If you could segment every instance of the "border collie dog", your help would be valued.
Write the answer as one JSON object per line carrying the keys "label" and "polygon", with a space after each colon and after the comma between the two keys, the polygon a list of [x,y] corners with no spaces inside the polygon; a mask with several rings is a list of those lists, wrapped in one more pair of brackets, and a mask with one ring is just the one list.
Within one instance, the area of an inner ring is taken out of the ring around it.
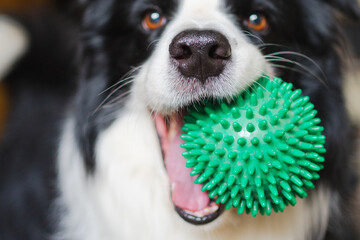
{"label": "border collie dog", "polygon": [[[350,204],[357,180],[355,170],[351,165],[352,145],[352,130],[345,111],[342,90],[341,32],[337,20],[339,15],[357,19],[359,12],[356,0],[94,0],[77,0],[65,7],[74,13],[75,29],[69,36],[66,28],[46,21],[41,23],[52,30],[42,35],[48,40],[46,45],[36,45],[37,32],[29,27],[30,51],[7,78],[9,87],[13,92],[13,103],[7,127],[0,144],[0,160],[3,167],[0,176],[1,239],[60,239],[83,240],[148,239],[240,239],[263,240],[356,239],[356,227],[350,216]],[[220,99],[234,97],[264,74],[281,77],[303,91],[315,105],[325,130],[327,151],[325,167],[315,189],[311,191],[308,198],[299,201],[295,207],[287,207],[284,212],[253,218],[244,214],[239,216],[234,209],[225,211],[195,185],[182,157],[180,148],[181,118],[186,108],[207,98]],[[66,52],[69,40],[76,41],[76,51]],[[33,64],[37,59],[42,64]]]}

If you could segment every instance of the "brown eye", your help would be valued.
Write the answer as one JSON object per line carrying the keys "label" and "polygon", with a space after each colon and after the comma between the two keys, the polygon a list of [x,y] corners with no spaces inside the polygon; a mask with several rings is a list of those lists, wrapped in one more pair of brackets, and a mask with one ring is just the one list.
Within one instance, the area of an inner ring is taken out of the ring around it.
{"label": "brown eye", "polygon": [[155,10],[150,10],[144,17],[142,23],[143,28],[146,30],[153,30],[157,29],[161,27],[166,23],[166,19],[160,12]]}
{"label": "brown eye", "polygon": [[251,29],[261,32],[267,31],[269,28],[268,22],[266,18],[263,14],[257,13],[253,13],[255,14],[251,14],[247,20],[245,21],[245,25]]}

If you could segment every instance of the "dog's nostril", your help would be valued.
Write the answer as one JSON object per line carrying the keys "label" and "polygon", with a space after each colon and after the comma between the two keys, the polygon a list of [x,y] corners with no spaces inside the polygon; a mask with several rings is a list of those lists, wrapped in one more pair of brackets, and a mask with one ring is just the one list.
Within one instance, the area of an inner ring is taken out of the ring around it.
{"label": "dog's nostril", "polygon": [[182,56],[181,56],[183,59],[188,58],[192,55],[192,51],[191,51],[190,47],[186,46],[182,46]]}
{"label": "dog's nostril", "polygon": [[181,60],[182,59],[187,59],[191,57],[192,53],[191,48],[185,45],[181,45],[183,46],[176,47],[171,53],[171,57],[177,59]]}
{"label": "dog's nostril", "polygon": [[223,71],[227,63],[231,56],[231,47],[225,36],[218,32],[210,30],[203,31],[195,30],[190,30],[179,33],[173,40],[169,47],[169,52],[174,64],[175,64],[181,74],[186,77],[195,78],[203,82],[205,82],[210,77],[219,76]]}
{"label": "dog's nostril", "polygon": [[222,59],[226,60],[226,59],[230,58],[231,54],[231,50],[230,46],[224,46],[214,45],[214,46],[210,48],[209,55],[210,58],[218,59]]}

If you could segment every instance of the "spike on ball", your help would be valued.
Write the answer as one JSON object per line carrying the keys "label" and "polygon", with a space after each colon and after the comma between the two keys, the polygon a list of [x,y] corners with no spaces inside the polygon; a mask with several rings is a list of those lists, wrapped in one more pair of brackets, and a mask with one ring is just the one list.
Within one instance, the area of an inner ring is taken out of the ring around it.
{"label": "spike on ball", "polygon": [[322,133],[324,128],[318,125],[321,121],[316,117],[317,113],[313,104],[309,102],[310,98],[302,95],[302,90],[293,90],[293,84],[283,82],[278,78],[271,79],[264,75],[256,84],[230,102],[224,101],[213,105],[208,102],[205,107],[197,106],[189,110],[189,114],[184,117],[185,124],[182,129],[187,133],[180,136],[185,142],[180,146],[186,150],[182,155],[187,159],[186,167],[191,168],[191,176],[198,176],[194,183],[203,184],[202,191],[208,191],[210,198],[216,198],[216,202],[224,204],[226,209],[233,207],[237,208],[237,214],[247,213],[255,217],[258,213],[269,215],[273,212],[282,212],[287,205],[295,206],[297,197],[304,198],[308,196],[308,190],[315,188],[313,181],[321,177],[318,173],[323,167],[324,160],[323,154],[327,151],[324,147],[325,137]]}

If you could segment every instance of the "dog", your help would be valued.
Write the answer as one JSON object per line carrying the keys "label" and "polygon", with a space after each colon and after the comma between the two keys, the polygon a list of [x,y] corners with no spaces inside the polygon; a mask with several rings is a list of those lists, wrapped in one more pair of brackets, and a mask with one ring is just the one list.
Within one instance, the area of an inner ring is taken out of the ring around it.
{"label": "dog", "polygon": [[[0,147],[1,177],[1,239],[190,239],[297,239],[357,239],[355,224],[351,218],[350,202],[357,183],[357,174],[351,164],[353,145],[352,127],[347,118],[342,92],[342,58],[339,48],[343,45],[338,19],[340,14],[357,20],[360,15],[356,0],[299,0],[289,1],[255,0],[238,1],[232,0],[134,0],[80,0],[58,2],[72,20],[42,21],[41,27],[24,22],[31,40],[28,53],[17,65],[6,79],[14,96],[12,109]],[[234,97],[255,82],[263,74],[281,77],[303,91],[315,105],[325,130],[327,150],[325,168],[308,198],[298,201],[296,206],[286,208],[284,212],[254,218],[246,215],[239,215],[233,210],[226,210],[203,193],[190,176],[180,151],[181,118],[188,107],[207,98],[221,99]]]}

